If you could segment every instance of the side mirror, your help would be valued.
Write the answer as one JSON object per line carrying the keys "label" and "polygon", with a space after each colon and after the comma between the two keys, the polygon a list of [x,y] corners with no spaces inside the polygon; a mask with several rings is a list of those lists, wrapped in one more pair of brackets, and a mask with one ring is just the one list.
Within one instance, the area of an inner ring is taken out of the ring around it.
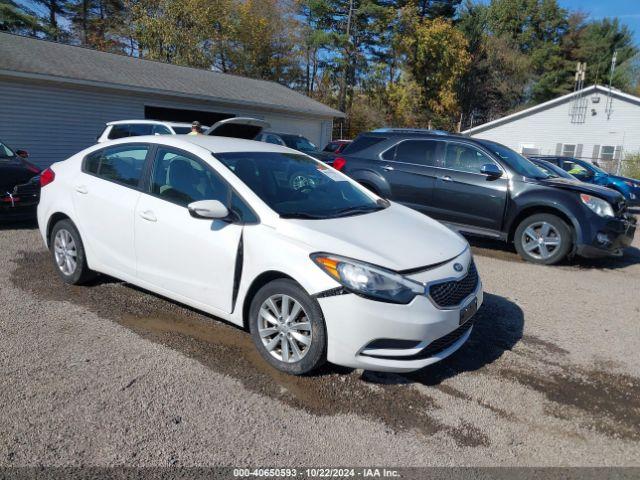
{"label": "side mirror", "polygon": [[487,176],[491,178],[497,178],[501,177],[503,173],[501,169],[496,165],[491,163],[490,163],[482,165],[480,172],[480,173]]}
{"label": "side mirror", "polygon": [[18,151],[17,149],[15,153],[20,157],[25,159],[29,157],[28,151],[20,149]]}
{"label": "side mirror", "polygon": [[226,206],[224,206],[219,200],[203,200],[194,202],[188,205],[188,209],[191,216],[195,218],[206,219],[214,219],[223,220],[229,218],[230,213]]}

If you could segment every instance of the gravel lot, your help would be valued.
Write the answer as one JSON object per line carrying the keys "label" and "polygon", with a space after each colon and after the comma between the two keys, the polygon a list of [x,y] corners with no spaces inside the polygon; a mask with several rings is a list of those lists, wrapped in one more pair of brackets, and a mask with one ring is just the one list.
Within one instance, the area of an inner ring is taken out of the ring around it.
{"label": "gravel lot", "polygon": [[488,294],[468,344],[446,361],[411,375],[380,374],[329,367],[314,377],[295,378],[279,374],[262,362],[244,331],[112,279],[103,278],[90,287],[65,287],[55,274],[36,229],[11,226],[0,230],[0,369],[0,466],[50,465],[223,466],[373,466],[640,465],[640,242],[637,238],[624,259],[576,262],[558,267],[533,266],[519,261],[515,254],[498,245],[474,244],[476,260]]}

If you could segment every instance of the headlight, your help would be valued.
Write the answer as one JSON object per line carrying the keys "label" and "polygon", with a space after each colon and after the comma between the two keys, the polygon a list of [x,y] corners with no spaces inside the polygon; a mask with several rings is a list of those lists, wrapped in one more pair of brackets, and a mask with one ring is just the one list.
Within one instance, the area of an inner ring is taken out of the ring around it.
{"label": "headlight", "polygon": [[585,194],[580,194],[580,198],[582,202],[594,212],[598,215],[602,217],[613,217],[614,215],[613,208],[608,202],[597,197],[592,196]]}
{"label": "headlight", "polygon": [[362,262],[334,255],[321,253],[311,254],[311,259],[324,271],[350,291],[372,299],[395,303],[407,304],[417,295],[425,294],[425,287],[420,283],[410,280],[395,272]]}

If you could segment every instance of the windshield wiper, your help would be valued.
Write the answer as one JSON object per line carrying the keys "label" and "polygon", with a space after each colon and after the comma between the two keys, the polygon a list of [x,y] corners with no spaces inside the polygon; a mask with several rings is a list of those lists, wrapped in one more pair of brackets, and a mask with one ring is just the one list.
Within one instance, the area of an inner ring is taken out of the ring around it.
{"label": "windshield wiper", "polygon": [[370,213],[384,209],[386,207],[379,205],[374,206],[370,206],[350,207],[338,210],[331,215],[332,219],[333,218],[358,214]]}
{"label": "windshield wiper", "polygon": [[280,214],[280,218],[291,219],[323,219],[327,217],[323,216],[315,215],[311,214],[302,212],[292,212],[290,213],[286,213]]}

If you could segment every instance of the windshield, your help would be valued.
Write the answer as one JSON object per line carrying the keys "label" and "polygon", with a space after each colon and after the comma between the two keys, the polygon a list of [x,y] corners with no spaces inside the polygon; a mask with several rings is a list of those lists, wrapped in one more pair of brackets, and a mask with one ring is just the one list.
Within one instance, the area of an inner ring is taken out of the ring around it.
{"label": "windshield", "polygon": [[576,180],[572,175],[558,167],[548,162],[544,161],[532,161],[535,165],[546,173],[551,177],[558,178],[560,177],[572,180]]}
{"label": "windshield", "polygon": [[11,159],[11,160],[15,159],[16,156],[14,152],[7,146],[0,142],[0,160],[6,160]]}
{"label": "windshield", "polygon": [[482,144],[507,164],[512,170],[521,175],[526,177],[539,179],[550,177],[548,175],[529,160],[512,150],[500,144],[488,141],[481,141]]}
{"label": "windshield", "polygon": [[296,135],[281,135],[280,136],[286,145],[290,148],[305,152],[314,152],[318,149],[314,144],[304,137]]}
{"label": "windshield", "polygon": [[379,210],[387,206],[384,201],[377,201],[362,190],[351,183],[344,175],[305,155],[274,152],[234,152],[232,153],[216,153],[215,157],[231,170],[271,208],[283,217],[294,218],[319,219],[353,215]]}

